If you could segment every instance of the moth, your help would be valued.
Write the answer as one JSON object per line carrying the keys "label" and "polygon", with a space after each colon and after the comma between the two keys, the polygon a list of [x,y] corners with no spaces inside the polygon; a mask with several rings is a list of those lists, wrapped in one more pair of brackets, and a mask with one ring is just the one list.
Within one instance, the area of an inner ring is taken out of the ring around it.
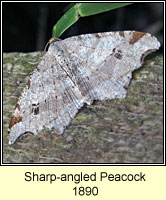
{"label": "moth", "polygon": [[31,132],[35,135],[43,129],[50,129],[54,128],[55,132],[62,134],[71,121],[75,116],[80,108],[85,104],[92,104],[94,100],[103,100],[119,98],[125,98],[127,90],[133,71],[141,67],[145,56],[150,53],[159,49],[160,44],[156,38],[147,33],[132,31],[121,31],[119,32],[111,32],[88,34],[71,37],[60,41],[53,42],[46,53],[41,59],[37,67],[33,72],[29,79],[26,87],[19,98],[9,125],[9,131],[10,135],[9,140],[9,144],[14,143],[18,137],[27,132]]}

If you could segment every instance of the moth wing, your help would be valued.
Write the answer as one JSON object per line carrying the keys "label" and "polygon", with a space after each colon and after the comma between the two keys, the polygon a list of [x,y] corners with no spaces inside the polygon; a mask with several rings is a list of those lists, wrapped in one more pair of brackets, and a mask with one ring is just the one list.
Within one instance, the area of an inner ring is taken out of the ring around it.
{"label": "moth wing", "polygon": [[121,98],[126,96],[126,89],[128,86],[132,75],[132,71],[140,67],[143,61],[143,57],[147,54],[158,49],[160,45],[156,38],[151,36],[150,34],[131,31],[127,31],[123,32],[113,32],[82,35],[73,37],[53,43],[49,48],[47,52],[31,76],[28,86],[22,94],[16,106],[15,112],[10,124],[10,135],[9,144],[11,144],[22,134],[26,132],[31,132],[35,134],[45,128],[51,129],[53,126],[57,132],[62,133],[66,127],[74,117],[80,108],[86,103],[90,104],[94,100],[101,100],[117,98]]}
{"label": "moth wing", "polygon": [[51,51],[51,48],[44,56],[38,66],[32,74],[29,81],[29,85],[23,92],[21,96],[18,101],[14,114],[10,124],[10,133],[9,144],[12,144],[18,137],[24,133],[29,132],[36,134],[43,129],[46,128],[50,129],[54,127],[56,132],[62,133],[66,127],[74,117],[78,111],[78,109],[82,107],[84,103],[81,95],[78,89],[67,75],[58,62],[56,58],[56,52]]}
{"label": "moth wing", "polygon": [[75,83],[78,87],[82,94],[87,99],[87,103],[91,100],[101,100],[117,98],[121,98],[126,96],[126,89],[128,86],[134,70],[138,68],[142,65],[144,56],[158,49],[160,45],[156,38],[147,33],[138,32],[132,31],[125,31],[123,32],[110,32],[93,34],[89,34],[77,36],[72,37],[59,42],[56,44],[64,53],[66,59],[70,59],[72,65],[67,66],[66,70],[70,75]]}

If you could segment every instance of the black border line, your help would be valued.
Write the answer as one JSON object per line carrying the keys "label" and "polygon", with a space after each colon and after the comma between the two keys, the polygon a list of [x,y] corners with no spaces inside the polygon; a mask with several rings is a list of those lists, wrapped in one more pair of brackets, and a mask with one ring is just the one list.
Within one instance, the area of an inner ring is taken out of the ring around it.
{"label": "black border line", "polygon": [[[59,163],[45,164],[43,163],[28,163],[30,164],[24,163],[3,163],[3,127],[2,120],[1,121],[1,161],[0,166],[4,167],[7,166],[50,166],[71,166],[75,167],[80,166],[166,166],[165,161],[165,45],[164,48],[164,54],[163,61],[164,65],[163,82],[163,97],[164,95],[163,102],[163,163],[140,163],[125,163],[127,164],[121,163],[78,163],[63,163],[65,164]],[[3,54],[1,54],[1,97],[1,119],[2,119],[3,109],[3,104],[2,99],[3,101],[2,91],[3,81],[2,83],[3,77]],[[163,15],[164,21],[164,27],[163,44],[165,44],[165,1],[141,1],[141,2],[146,3],[162,3],[164,4],[163,9],[164,17]],[[1,4],[1,34],[2,32],[2,3],[5,2],[16,2],[14,1],[2,1]],[[22,3],[26,1],[15,1]],[[37,1],[28,1],[30,3],[35,2]],[[1,45],[2,43],[2,33],[1,35]],[[131,1],[134,2],[138,2],[140,3],[140,1]],[[47,1],[43,1],[41,2],[46,2],[50,3]],[[2,51],[2,44],[1,46],[1,53]],[[132,2],[130,1],[129,1],[125,3]],[[76,1],[72,1],[70,2],[74,2]]]}

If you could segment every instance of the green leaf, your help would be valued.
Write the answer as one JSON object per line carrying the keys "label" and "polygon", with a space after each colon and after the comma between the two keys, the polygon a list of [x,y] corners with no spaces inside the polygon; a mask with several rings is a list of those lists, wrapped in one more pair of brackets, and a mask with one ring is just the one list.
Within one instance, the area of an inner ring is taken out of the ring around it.
{"label": "green leaf", "polygon": [[58,21],[54,26],[53,28],[52,35],[54,37],[55,37],[59,38],[66,29],[67,29],[79,19],[79,15],[77,7],[76,9],[77,4],[75,5],[66,12]]}
{"label": "green leaf", "polygon": [[83,16],[87,16],[97,14],[108,11],[118,8],[126,6],[132,3],[80,3],[79,10],[80,15]]}
{"label": "green leaf", "polygon": [[58,21],[53,27],[52,36],[55,37],[59,38],[66,29],[67,29],[76,22],[79,18],[79,17],[83,17],[92,15],[108,11],[121,7],[123,7],[131,4],[133,3],[77,3],[69,9]]}

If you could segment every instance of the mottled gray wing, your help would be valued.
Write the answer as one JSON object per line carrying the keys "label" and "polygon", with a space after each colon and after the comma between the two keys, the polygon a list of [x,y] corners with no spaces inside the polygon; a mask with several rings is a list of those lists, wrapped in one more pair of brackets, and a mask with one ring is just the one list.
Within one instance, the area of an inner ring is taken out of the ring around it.
{"label": "mottled gray wing", "polygon": [[[50,129],[54,127],[56,132],[61,133],[69,124],[72,119],[77,113],[79,108],[83,106],[83,98],[81,94],[70,78],[62,68],[60,60],[58,60],[58,50],[54,49],[50,49],[44,56],[38,66],[34,71],[31,76],[28,82],[28,86],[24,90],[22,94],[17,103],[13,118],[12,118],[9,126],[10,130],[10,135],[9,144],[12,144],[18,137],[24,133],[29,132],[36,134],[43,129],[46,128]],[[63,59],[63,57],[60,58]]]}
{"label": "mottled gray wing", "polygon": [[147,54],[158,49],[160,45],[156,38],[147,33],[138,32],[132,31],[126,31],[122,32],[109,32],[105,33],[89,34],[77,36],[72,37],[53,44],[60,49],[63,53],[66,60],[71,65],[63,65],[64,68],[70,76],[73,81],[77,86],[87,101],[87,103],[92,100],[100,100],[118,98],[122,98],[126,96],[126,89],[129,84],[133,71],[141,66],[143,62],[143,57]]}
{"label": "mottled gray wing", "polygon": [[31,132],[35,134],[45,128],[49,129],[54,128],[56,132],[62,133],[77,113],[78,109],[82,107],[85,102],[89,104],[96,100],[101,100],[125,97],[127,87],[131,78],[132,71],[140,67],[145,55],[159,48],[160,45],[156,38],[151,36],[150,34],[131,31],[126,31],[124,32],[112,32],[106,33],[90,34],[72,37],[64,40],[55,42],[49,47],[48,51],[44,56],[38,66],[33,73],[28,83],[27,87],[22,94],[18,102],[9,126],[10,130],[10,135],[9,144],[11,144],[22,134],[26,132]]}

